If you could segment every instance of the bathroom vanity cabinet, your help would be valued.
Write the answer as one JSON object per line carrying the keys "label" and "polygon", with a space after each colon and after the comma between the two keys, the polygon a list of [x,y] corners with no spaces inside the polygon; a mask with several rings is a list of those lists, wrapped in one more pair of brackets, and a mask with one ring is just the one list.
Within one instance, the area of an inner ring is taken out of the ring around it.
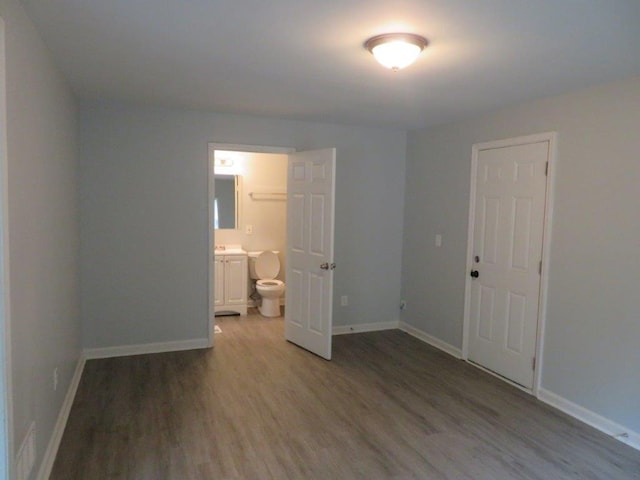
{"label": "bathroom vanity cabinet", "polygon": [[247,312],[247,295],[248,273],[247,254],[243,250],[242,253],[236,253],[226,252],[222,255],[217,253],[214,257],[214,309],[215,313],[225,311],[236,312],[246,316]]}

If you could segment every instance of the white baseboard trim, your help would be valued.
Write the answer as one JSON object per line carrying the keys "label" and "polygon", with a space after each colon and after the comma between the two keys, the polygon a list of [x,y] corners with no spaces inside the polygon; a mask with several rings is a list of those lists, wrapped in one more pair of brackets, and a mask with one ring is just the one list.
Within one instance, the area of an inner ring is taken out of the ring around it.
{"label": "white baseboard trim", "polygon": [[423,331],[404,322],[400,322],[399,329],[414,337],[459,359],[462,359],[462,350]]}
{"label": "white baseboard trim", "polygon": [[338,335],[369,332],[386,330],[397,329],[399,326],[399,320],[394,320],[396,321],[358,324],[334,326],[332,330],[332,335]]}
{"label": "white baseboard trim", "polygon": [[71,409],[85,365],[85,358],[82,353],[78,360],[74,374],[72,378],[57,419],[50,439],[43,457],[36,479],[39,480],[48,480],[55,460]]}
{"label": "white baseboard trim", "polygon": [[97,348],[84,349],[84,357],[87,359],[96,359],[135,355],[155,353],[161,353],[186,350],[209,348],[211,344],[207,338],[198,339],[175,341],[154,343]]}
{"label": "white baseboard trim", "polygon": [[538,399],[559,410],[593,427],[640,451],[640,434],[581,406],[555,393],[540,387],[537,394]]}

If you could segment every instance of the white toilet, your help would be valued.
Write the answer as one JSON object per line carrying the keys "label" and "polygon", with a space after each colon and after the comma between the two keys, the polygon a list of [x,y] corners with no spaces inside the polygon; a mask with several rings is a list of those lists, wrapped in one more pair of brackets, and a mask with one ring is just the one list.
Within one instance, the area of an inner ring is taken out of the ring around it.
{"label": "white toilet", "polygon": [[256,280],[256,289],[262,300],[259,310],[261,314],[266,317],[277,317],[281,315],[280,304],[280,298],[284,293],[285,289],[285,285],[282,281],[275,279],[280,270],[280,262],[276,251],[266,251],[248,252],[249,262],[249,269],[251,278]]}

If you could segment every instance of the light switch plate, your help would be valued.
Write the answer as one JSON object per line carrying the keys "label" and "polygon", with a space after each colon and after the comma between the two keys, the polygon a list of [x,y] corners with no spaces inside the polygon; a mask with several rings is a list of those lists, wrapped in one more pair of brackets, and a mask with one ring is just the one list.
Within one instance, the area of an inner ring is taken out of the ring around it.
{"label": "light switch plate", "polygon": [[436,234],[435,239],[435,246],[437,247],[441,247],[442,245],[442,235],[440,234]]}

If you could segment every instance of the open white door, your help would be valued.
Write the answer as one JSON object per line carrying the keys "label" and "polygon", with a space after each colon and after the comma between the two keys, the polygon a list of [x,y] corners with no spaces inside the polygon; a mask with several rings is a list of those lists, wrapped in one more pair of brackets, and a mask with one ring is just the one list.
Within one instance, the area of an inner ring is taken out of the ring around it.
{"label": "open white door", "polygon": [[328,360],[331,358],[333,278],[334,199],[335,165],[336,152],[334,148],[290,154],[288,163],[287,244],[287,264],[286,273],[287,285],[285,319],[285,338],[290,341]]}

